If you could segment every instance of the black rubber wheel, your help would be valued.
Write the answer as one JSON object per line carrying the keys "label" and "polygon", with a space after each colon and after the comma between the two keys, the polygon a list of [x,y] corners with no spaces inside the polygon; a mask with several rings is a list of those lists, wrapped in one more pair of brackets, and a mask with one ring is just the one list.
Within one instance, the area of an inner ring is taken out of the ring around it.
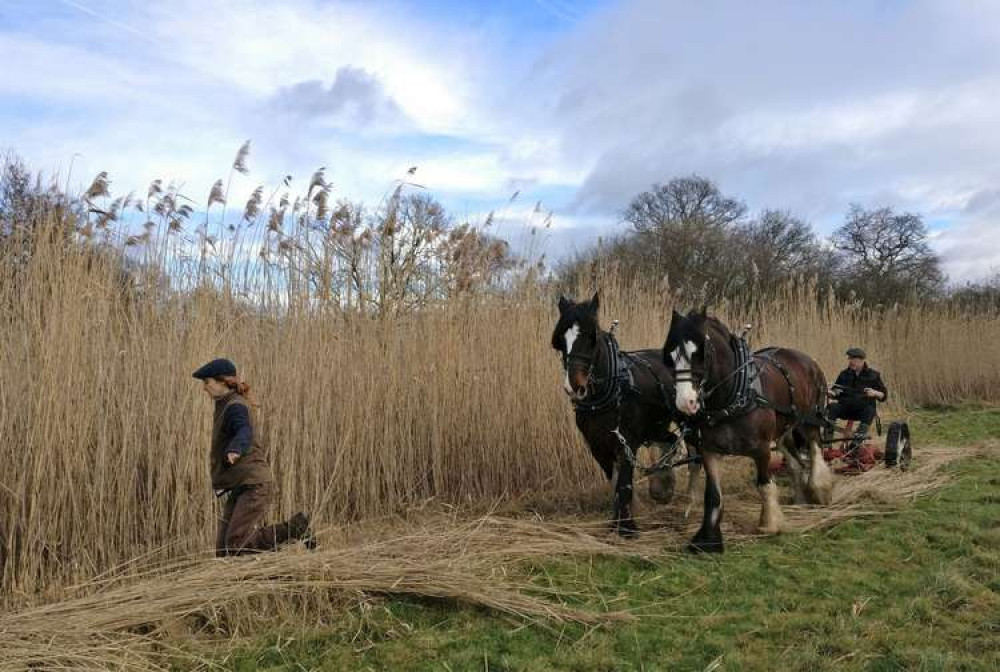
{"label": "black rubber wheel", "polygon": [[907,423],[903,422],[892,422],[889,426],[886,441],[884,460],[887,467],[897,467],[904,471],[909,468],[912,458],[912,445],[910,433]]}

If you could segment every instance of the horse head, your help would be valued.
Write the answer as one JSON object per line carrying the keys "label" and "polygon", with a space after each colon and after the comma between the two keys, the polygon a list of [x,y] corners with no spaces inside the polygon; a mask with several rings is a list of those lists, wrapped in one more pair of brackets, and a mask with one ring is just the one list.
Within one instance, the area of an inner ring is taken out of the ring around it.
{"label": "horse head", "polygon": [[566,393],[578,400],[584,399],[587,395],[593,367],[598,354],[601,330],[598,322],[599,296],[596,292],[591,300],[578,303],[563,297],[559,299],[559,317],[552,335],[552,347],[561,354],[564,373],[564,388]]}
{"label": "horse head", "polygon": [[707,316],[707,310],[703,308],[699,311],[691,311],[685,316],[674,310],[663,350],[663,362],[674,375],[676,395],[675,404],[679,411],[689,416],[697,414],[705,403],[705,388],[709,381],[718,381],[724,377],[730,351],[728,346],[729,332],[717,319]]}

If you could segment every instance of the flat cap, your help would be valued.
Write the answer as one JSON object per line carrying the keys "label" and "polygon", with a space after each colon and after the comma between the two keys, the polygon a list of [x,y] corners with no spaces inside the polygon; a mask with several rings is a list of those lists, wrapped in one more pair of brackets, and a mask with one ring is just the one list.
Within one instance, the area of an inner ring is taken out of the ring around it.
{"label": "flat cap", "polygon": [[235,376],[237,373],[235,364],[230,359],[220,358],[211,361],[201,367],[193,373],[193,378],[204,380],[204,379],[231,376]]}
{"label": "flat cap", "polygon": [[846,355],[851,358],[857,358],[866,359],[866,352],[862,348],[856,347],[851,347],[846,351]]}

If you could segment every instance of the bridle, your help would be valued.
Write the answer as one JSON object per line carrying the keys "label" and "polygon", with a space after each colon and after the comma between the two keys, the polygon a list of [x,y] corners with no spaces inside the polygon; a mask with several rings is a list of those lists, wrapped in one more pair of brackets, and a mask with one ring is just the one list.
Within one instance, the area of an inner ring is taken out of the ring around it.
{"label": "bridle", "polygon": [[[601,411],[618,404],[621,398],[620,371],[621,353],[613,332],[617,324],[616,320],[608,332],[598,332],[596,345],[592,354],[576,353],[561,353],[564,369],[568,375],[570,363],[574,360],[579,360],[585,363],[587,377],[585,391],[585,396],[581,399],[573,398],[572,402],[577,412],[592,413]],[[603,348],[605,352],[604,375],[597,373],[595,364]]]}
{"label": "bridle", "polygon": [[746,401],[747,388],[758,373],[750,371],[754,365],[753,358],[746,343],[745,334],[749,328],[749,324],[740,335],[733,334],[730,339],[730,349],[735,359],[735,365],[732,371],[707,388],[707,372],[712,370],[716,359],[714,342],[708,332],[704,333],[704,351],[703,364],[699,367],[694,367],[690,357],[682,350],[679,359],[683,359],[688,365],[687,369],[675,366],[675,379],[677,383],[688,382],[697,388],[697,399],[703,411],[708,412],[707,401],[721,388],[731,380],[736,384],[732,394],[735,398],[727,403],[743,405]]}
{"label": "bridle", "polygon": [[[679,353],[678,360],[675,364],[674,369],[675,386],[681,383],[690,383],[697,391],[697,398],[700,406],[704,407],[704,403],[710,394],[705,394],[704,389],[707,371],[710,370],[710,361],[714,360],[714,350],[711,345],[711,338],[706,332],[704,336],[705,344],[705,353],[702,364],[696,367],[692,359],[685,350],[682,343],[677,349]],[[681,362],[686,363],[686,367],[681,366]]]}
{"label": "bridle", "polygon": [[591,353],[574,352],[564,353],[560,353],[564,372],[568,375],[573,361],[578,361],[582,363],[582,367],[586,374],[586,380],[585,389],[589,395],[598,381],[594,373],[596,360],[600,351],[604,335],[603,333],[599,333],[597,337],[597,343]]}
{"label": "bridle", "polygon": [[581,360],[586,364],[586,368],[588,384],[592,381],[592,373],[593,365],[599,345],[595,347],[593,354],[575,353],[560,353],[564,370],[568,375],[571,360]]}
{"label": "bridle", "polygon": [[[745,337],[751,326],[747,324],[740,334],[730,334],[728,348],[734,359],[732,370],[706,389],[706,372],[712,370],[716,357],[714,342],[709,334],[705,332],[705,346],[704,365],[700,374],[695,370],[689,357],[684,353],[679,356],[688,364],[688,368],[676,368],[675,380],[682,382],[698,383],[697,396],[700,406],[699,417],[710,426],[729,418],[746,414],[755,408],[769,408],[782,415],[796,418],[811,417],[800,413],[794,402],[795,386],[788,370],[779,360],[769,355],[753,355]],[[762,395],[758,381],[764,370],[769,366],[774,368],[781,374],[789,388],[791,404],[786,406],[774,402]],[[709,409],[706,402],[721,388],[731,381],[732,387],[728,398],[717,403],[715,408]]]}

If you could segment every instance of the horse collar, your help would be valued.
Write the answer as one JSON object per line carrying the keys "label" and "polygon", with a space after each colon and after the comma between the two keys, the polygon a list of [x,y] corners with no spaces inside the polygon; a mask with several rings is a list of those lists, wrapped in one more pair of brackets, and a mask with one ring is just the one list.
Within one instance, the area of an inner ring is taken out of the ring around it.
{"label": "horse collar", "polygon": [[[734,370],[717,382],[703,394],[703,400],[706,400],[726,383],[732,379],[732,391],[724,407],[716,410],[705,409],[704,420],[710,426],[726,418],[744,415],[755,409],[759,395],[755,388],[759,374],[759,369],[745,339],[733,335],[730,340],[735,359]],[[706,333],[706,346],[710,342]]]}
{"label": "horse collar", "polygon": [[595,375],[592,367],[587,379],[594,383],[591,394],[581,400],[572,400],[576,413],[597,413],[620,405],[624,392],[622,383],[631,379],[631,372],[627,364],[620,356],[620,350],[613,333],[605,332],[602,336],[601,341],[606,349],[606,363],[604,376]]}

